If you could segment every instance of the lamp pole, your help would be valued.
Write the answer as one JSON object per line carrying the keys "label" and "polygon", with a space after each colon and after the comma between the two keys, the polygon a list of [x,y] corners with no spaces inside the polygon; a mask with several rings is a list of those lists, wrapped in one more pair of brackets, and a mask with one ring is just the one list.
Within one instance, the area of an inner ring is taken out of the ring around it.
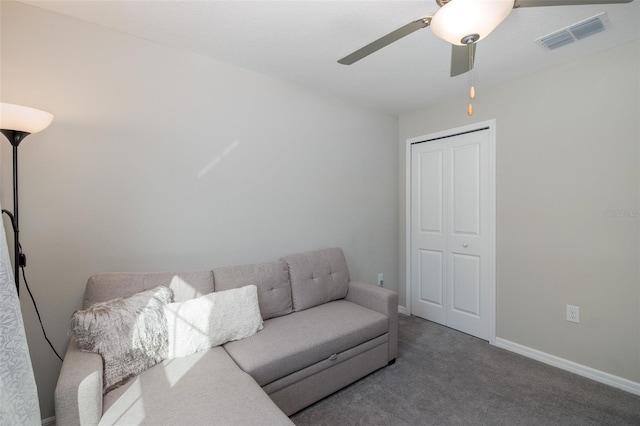
{"label": "lamp pole", "polygon": [[26,266],[26,260],[21,251],[21,246],[19,240],[19,220],[18,181],[18,146],[23,139],[31,133],[15,130],[0,129],[0,130],[10,142],[12,146],[13,158],[13,214],[5,209],[1,211],[7,214],[11,221],[14,234],[14,270],[16,290],[19,295],[19,275],[20,267]]}
{"label": "lamp pole", "polygon": [[30,134],[39,132],[49,126],[53,119],[53,115],[47,112],[27,107],[5,103],[0,103],[0,132],[8,139],[12,146],[13,152],[13,214],[4,208],[1,212],[6,214],[10,218],[14,234],[14,278],[17,292],[19,295],[20,268],[26,266],[26,259],[22,251],[19,239],[18,182],[18,147],[21,141]]}

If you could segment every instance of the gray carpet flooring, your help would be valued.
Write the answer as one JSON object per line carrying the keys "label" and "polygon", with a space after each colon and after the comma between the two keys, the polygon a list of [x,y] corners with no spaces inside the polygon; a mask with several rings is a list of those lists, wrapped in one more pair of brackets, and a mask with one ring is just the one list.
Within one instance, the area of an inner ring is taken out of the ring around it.
{"label": "gray carpet flooring", "polygon": [[294,415],[291,419],[297,426],[312,425],[584,425],[640,425],[640,397],[564,371],[490,345],[484,341],[419,318],[401,315],[399,322],[399,355],[395,364],[382,369]]}

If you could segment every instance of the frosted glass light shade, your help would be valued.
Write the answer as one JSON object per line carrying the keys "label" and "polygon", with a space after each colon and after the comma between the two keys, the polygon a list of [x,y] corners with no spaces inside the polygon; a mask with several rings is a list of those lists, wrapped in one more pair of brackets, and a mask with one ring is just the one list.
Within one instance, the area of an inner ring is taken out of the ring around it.
{"label": "frosted glass light shade", "polygon": [[4,103],[0,103],[0,129],[5,130],[9,130],[25,132],[30,134],[40,132],[49,126],[53,119],[53,114],[36,109],[13,104]]}
{"label": "frosted glass light shade", "polygon": [[464,45],[462,39],[469,35],[477,34],[479,37],[477,41],[481,40],[491,33],[510,13],[514,5],[514,0],[452,0],[439,9],[432,18],[430,29],[436,36],[454,45]]}

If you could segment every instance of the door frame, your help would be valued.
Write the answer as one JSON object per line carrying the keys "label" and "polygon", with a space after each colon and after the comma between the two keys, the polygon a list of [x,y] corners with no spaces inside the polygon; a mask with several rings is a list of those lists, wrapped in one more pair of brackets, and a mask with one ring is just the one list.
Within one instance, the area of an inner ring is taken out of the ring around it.
{"label": "door frame", "polygon": [[405,306],[407,315],[411,314],[412,293],[411,288],[411,242],[411,206],[412,144],[429,140],[440,139],[487,128],[489,132],[489,212],[490,218],[489,247],[491,258],[489,276],[489,290],[490,294],[489,307],[489,344],[495,345],[496,337],[496,227],[496,120],[494,119],[407,139],[405,147],[405,234],[405,255],[406,299]]}

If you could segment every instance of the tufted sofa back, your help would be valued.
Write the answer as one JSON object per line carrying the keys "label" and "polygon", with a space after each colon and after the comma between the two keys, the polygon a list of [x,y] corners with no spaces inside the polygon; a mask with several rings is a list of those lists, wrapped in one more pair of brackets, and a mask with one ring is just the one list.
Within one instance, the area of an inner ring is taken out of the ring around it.
{"label": "tufted sofa back", "polygon": [[280,261],[268,263],[217,268],[213,270],[215,285],[215,291],[227,290],[253,284],[257,286],[260,311],[264,320],[271,318],[288,314],[292,312],[292,306],[291,289],[288,270],[285,262]]}
{"label": "tufted sofa back", "polygon": [[[95,303],[113,299],[130,297],[139,292],[163,285],[170,287],[174,292],[176,302],[182,302],[214,291],[223,291],[252,284],[257,286],[260,309],[263,320],[288,314],[294,311],[299,311],[345,297],[348,289],[349,273],[343,251],[339,248],[329,248],[315,251],[286,256],[275,262],[216,268],[212,271],[195,271],[175,273],[162,272],[148,273],[108,273],[96,275],[89,278],[84,295],[83,306],[84,310]],[[179,276],[182,280],[173,280],[175,276]]]}
{"label": "tufted sofa back", "polygon": [[299,311],[332,301],[346,297],[349,283],[349,272],[342,249],[338,248],[329,248],[315,251],[286,256],[281,259],[287,263],[289,271],[294,311]]}

